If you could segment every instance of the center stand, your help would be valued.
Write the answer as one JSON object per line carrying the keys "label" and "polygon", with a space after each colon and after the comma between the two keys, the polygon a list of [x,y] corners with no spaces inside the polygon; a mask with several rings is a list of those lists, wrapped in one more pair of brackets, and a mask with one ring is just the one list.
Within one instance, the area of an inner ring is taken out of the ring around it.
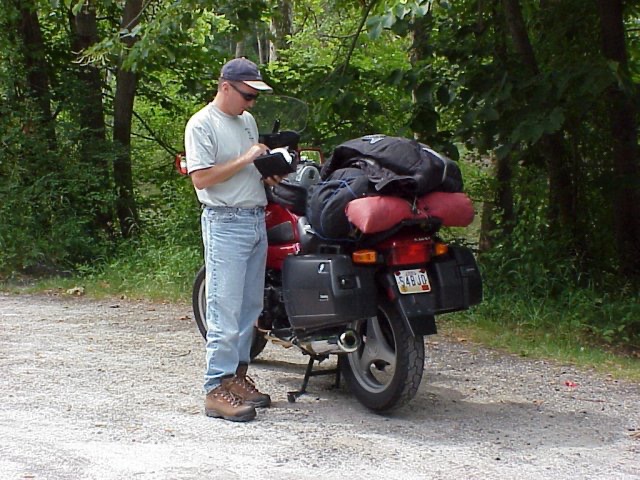
{"label": "center stand", "polygon": [[287,392],[287,398],[289,403],[293,403],[301,396],[306,393],[306,388],[308,384],[310,377],[315,376],[328,375],[335,374],[335,388],[339,388],[340,384],[340,369],[341,355],[338,355],[338,360],[336,368],[317,370],[313,371],[313,366],[316,361],[320,364],[320,363],[328,358],[328,355],[310,355],[310,358],[306,370],[302,385],[300,389],[296,391]]}

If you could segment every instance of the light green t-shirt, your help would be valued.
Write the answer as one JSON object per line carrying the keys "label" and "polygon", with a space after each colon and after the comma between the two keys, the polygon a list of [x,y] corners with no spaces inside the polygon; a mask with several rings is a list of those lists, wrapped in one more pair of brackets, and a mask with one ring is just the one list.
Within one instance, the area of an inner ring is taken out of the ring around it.
{"label": "light green t-shirt", "polygon": [[[185,129],[185,146],[188,172],[190,173],[232,160],[244,154],[250,147],[258,142],[258,130],[255,120],[251,114],[245,111],[242,115],[228,115],[210,103],[192,116]],[[196,189],[198,198],[202,204],[213,207],[225,206],[251,208],[268,204],[260,174],[253,164],[250,164],[226,181],[204,189]]]}

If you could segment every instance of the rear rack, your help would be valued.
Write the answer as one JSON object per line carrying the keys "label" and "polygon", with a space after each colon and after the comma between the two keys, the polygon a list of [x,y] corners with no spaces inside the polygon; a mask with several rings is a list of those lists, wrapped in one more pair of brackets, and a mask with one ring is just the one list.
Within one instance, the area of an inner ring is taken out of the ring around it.
{"label": "rear rack", "polygon": [[362,239],[357,242],[358,247],[364,248],[373,246],[389,238],[402,229],[409,227],[418,227],[422,229],[424,234],[434,234],[441,228],[442,222],[438,217],[430,217],[425,219],[410,219],[402,221],[390,229],[376,234],[363,235]]}

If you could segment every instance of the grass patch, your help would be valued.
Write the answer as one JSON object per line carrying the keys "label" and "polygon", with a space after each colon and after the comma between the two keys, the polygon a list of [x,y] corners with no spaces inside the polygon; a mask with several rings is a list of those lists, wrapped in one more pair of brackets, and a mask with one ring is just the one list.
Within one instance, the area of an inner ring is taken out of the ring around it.
{"label": "grass patch", "polygon": [[[487,282],[484,302],[468,311],[437,317],[441,332],[468,339],[495,349],[530,358],[543,358],[591,369],[619,378],[640,382],[640,305],[632,291],[614,295],[592,288],[579,288],[566,284],[561,288],[532,290],[529,282]],[[124,245],[118,256],[104,263],[81,268],[73,276],[35,279],[14,278],[11,282],[0,283],[0,288],[18,293],[52,291],[72,295],[75,289],[82,289],[83,294],[95,298],[115,297],[177,303],[190,303],[192,283],[196,273],[202,264],[202,254],[199,247],[185,247],[179,242],[170,242],[152,239]],[[487,274],[485,280],[503,278],[500,274]]]}
{"label": "grass patch", "polygon": [[80,293],[95,298],[115,297],[177,303],[190,302],[193,281],[198,270],[202,264],[202,255],[198,248],[186,248],[177,245],[164,245],[160,248],[143,248],[133,245],[129,245],[125,254],[102,265],[84,266],[72,275],[40,278],[18,277],[0,283],[0,288],[16,293],[35,293],[53,291],[72,295]]}
{"label": "grass patch", "polygon": [[[626,343],[608,343],[602,335],[596,335],[590,326],[574,319],[584,317],[579,310],[568,311],[562,303],[548,301],[544,302],[529,298],[518,298],[511,295],[488,299],[482,304],[468,311],[439,317],[439,325],[444,335],[465,338],[492,348],[524,357],[547,359],[569,364],[611,375],[616,378],[640,382],[640,350]],[[628,305],[619,305],[619,309],[624,310]]]}

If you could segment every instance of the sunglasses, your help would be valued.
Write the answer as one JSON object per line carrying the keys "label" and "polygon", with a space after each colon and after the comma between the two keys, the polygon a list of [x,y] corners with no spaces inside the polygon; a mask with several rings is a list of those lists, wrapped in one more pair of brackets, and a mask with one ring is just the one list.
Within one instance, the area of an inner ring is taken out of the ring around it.
{"label": "sunglasses", "polygon": [[259,95],[259,94],[248,93],[243,91],[230,82],[228,82],[229,85],[245,99],[243,100],[249,101],[253,101],[257,99]]}

